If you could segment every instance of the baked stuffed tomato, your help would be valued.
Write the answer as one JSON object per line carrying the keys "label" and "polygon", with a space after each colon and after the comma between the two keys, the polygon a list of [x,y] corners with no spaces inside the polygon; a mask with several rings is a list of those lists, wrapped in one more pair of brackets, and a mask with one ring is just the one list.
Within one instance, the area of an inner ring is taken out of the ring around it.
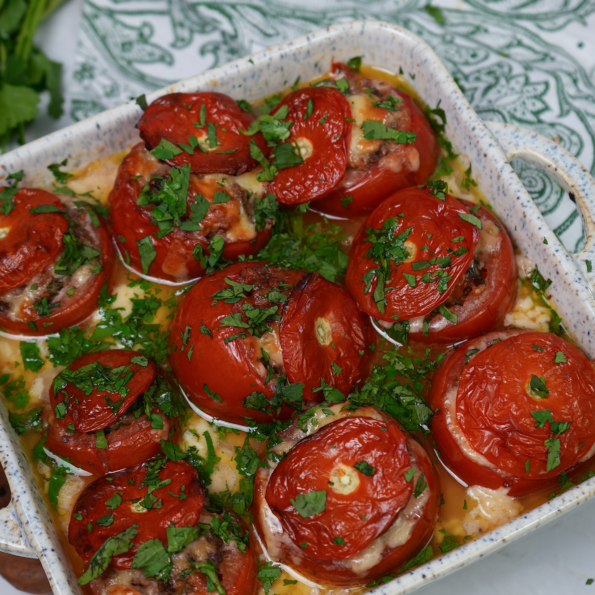
{"label": "baked stuffed tomato", "polygon": [[[165,545],[171,549],[171,571],[167,568],[155,577],[150,576],[153,571],[147,568],[142,570],[140,566],[126,570],[109,570],[89,584],[92,595],[144,595],[148,593],[175,595],[206,595],[223,592],[227,595],[256,595],[260,582],[255,578],[258,571],[256,556],[249,531],[235,515],[226,512],[222,515],[208,515],[203,512],[199,523],[193,528],[184,528],[178,535],[191,540],[180,552],[176,549],[188,541],[176,542],[176,534],[172,531],[172,541]],[[166,581],[166,572],[169,570],[169,575]]]}
{"label": "baked stuffed tomato", "polygon": [[348,411],[344,404],[313,410],[308,422],[301,425],[297,419],[277,436],[282,440],[270,450],[277,455],[267,466],[258,469],[255,482],[254,516],[256,525],[270,556],[276,561],[288,564],[314,581],[342,585],[364,584],[401,568],[425,546],[432,535],[438,509],[439,483],[430,459],[421,446],[393,419],[370,406]]}
{"label": "baked stuffed tomato", "polygon": [[[93,595],[143,595],[147,593],[166,593],[174,595],[196,594],[205,595],[221,589],[228,595],[255,595],[258,589],[257,572],[257,560],[249,530],[234,514],[226,512],[221,515],[211,515],[202,510],[202,498],[197,488],[192,502],[187,503],[187,498],[180,500],[180,495],[187,495],[196,478],[192,477],[189,485],[177,482],[177,489],[167,491],[170,484],[161,491],[145,492],[158,498],[154,503],[139,493],[138,484],[123,492],[118,492],[123,501],[117,508],[105,507],[115,512],[105,514],[103,523],[97,512],[93,515],[90,505],[97,503],[97,494],[106,498],[115,492],[106,492],[106,485],[96,482],[94,495],[81,502],[82,498],[77,503],[71,524],[74,544],[78,552],[85,542],[85,519],[90,517],[93,528],[97,527],[102,533],[89,545],[96,551],[97,546],[121,534],[122,528],[131,548],[126,558],[115,557],[109,569],[97,576],[97,572],[91,573],[89,586]],[[182,481],[187,481],[192,475],[192,468],[185,463],[166,463],[182,473]],[[148,486],[149,490],[162,480],[176,479],[164,469],[160,472],[157,480]],[[127,483],[132,480],[137,484],[137,474],[132,469],[122,472]],[[168,509],[160,515],[156,509],[160,501]],[[114,517],[107,530],[102,528]],[[119,477],[112,477],[123,487]],[[81,577],[84,584],[87,580],[87,574]]]}
{"label": "baked stuffed tomato", "polygon": [[202,279],[186,294],[177,311],[170,328],[171,362],[174,373],[191,401],[209,414],[231,422],[242,423],[246,417],[262,422],[289,417],[292,408],[301,410],[303,401],[322,401],[331,389],[346,393],[366,379],[370,364],[371,325],[367,325],[356,304],[343,288],[315,274],[254,262],[235,264]]}
{"label": "baked stuffed tomato", "polygon": [[346,172],[348,151],[351,128],[351,110],[348,102],[341,92],[334,88],[322,87],[310,87],[293,91],[282,100],[271,114],[272,118],[277,118],[280,123],[290,123],[287,137],[280,143],[274,143],[269,153],[269,159],[276,167],[278,171],[272,180],[266,186],[268,191],[276,196],[279,202],[289,205],[295,205],[321,199],[338,187]]}
{"label": "baked stuffed tomato", "polygon": [[0,215],[0,328],[10,333],[26,335],[43,335],[56,332],[65,327],[80,323],[97,309],[97,301],[102,288],[106,283],[110,290],[114,266],[114,252],[107,230],[101,219],[92,209],[91,204],[37,189],[21,189],[14,195]]}
{"label": "baked stuffed tomato", "polygon": [[354,239],[349,258],[346,281],[347,288],[362,310],[377,320],[393,339],[403,343],[409,338],[420,342],[449,344],[487,332],[501,323],[514,301],[516,290],[516,262],[510,238],[499,222],[485,207],[474,206],[469,202],[455,199],[446,193],[445,185],[438,184],[430,188],[411,188],[403,190],[386,199],[368,218]]}
{"label": "baked stuffed tomato", "polygon": [[93,482],[83,492],[75,504],[67,536],[81,558],[88,563],[88,568],[79,580],[79,584],[88,584],[94,595],[133,595],[140,593],[207,594],[215,590],[232,595],[255,595],[257,588],[257,561],[249,532],[243,523],[232,514],[212,515],[203,512],[204,492],[195,469],[184,461],[175,462],[156,459],[143,465],[117,472]]}
{"label": "baked stuffed tomato", "polygon": [[350,117],[353,121],[348,151],[347,169],[344,178],[335,190],[314,206],[315,210],[341,217],[370,214],[386,197],[404,188],[425,184],[435,170],[439,153],[437,138],[425,116],[409,95],[384,81],[364,78],[341,63],[334,63],[332,77],[340,84],[348,85],[345,94],[350,107]]}
{"label": "baked stuffed tomato", "polygon": [[173,166],[180,167],[184,165],[189,166],[192,172],[200,174],[218,173],[236,176],[256,168],[258,163],[251,154],[251,142],[255,143],[258,149],[265,151],[265,141],[259,133],[252,139],[241,132],[246,130],[255,120],[252,115],[243,111],[233,99],[221,93],[203,92],[201,93],[174,93],[162,96],[153,102],[145,111],[138,124],[138,129],[147,149],[154,152],[155,157]]}
{"label": "baked stuffed tomato", "polygon": [[173,282],[182,282],[202,276],[207,268],[214,265],[220,258],[236,260],[240,257],[256,254],[269,241],[272,222],[260,208],[268,199],[242,187],[240,178],[222,178],[215,176],[199,176],[192,173],[188,165],[173,168],[158,161],[139,142],[121,163],[116,181],[109,198],[113,233],[120,251],[126,263],[146,275]]}
{"label": "baked stuffed tomato", "polygon": [[54,378],[50,391],[50,406],[45,412],[47,448],[55,454],[96,475],[102,474],[140,464],[161,452],[160,440],[167,440],[173,430],[182,405],[181,398],[169,382],[159,373],[155,364],[145,356],[134,351],[109,350],[81,356]]}
{"label": "baked stuffed tomato", "polygon": [[505,489],[510,496],[524,496],[555,486],[562,471],[572,473],[572,469],[591,458],[595,450],[595,373],[587,357],[575,347],[553,334],[519,330],[509,330],[490,333],[461,345],[446,358],[433,378],[429,404],[436,412],[430,426],[442,463],[464,482],[493,489]]}

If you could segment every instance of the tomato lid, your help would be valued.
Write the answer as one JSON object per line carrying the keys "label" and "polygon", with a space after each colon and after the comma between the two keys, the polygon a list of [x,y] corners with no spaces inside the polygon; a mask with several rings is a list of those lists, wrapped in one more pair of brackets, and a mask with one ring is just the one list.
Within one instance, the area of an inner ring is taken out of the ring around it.
{"label": "tomato lid", "polygon": [[[152,539],[158,539],[167,546],[167,529],[172,522],[176,528],[192,527],[198,522],[203,506],[204,492],[195,469],[184,461],[173,462],[157,459],[136,467],[110,474],[95,481],[86,487],[75,504],[68,531],[68,539],[81,557],[88,563],[106,540],[136,525],[138,533],[132,540],[133,544],[131,550],[112,557],[112,567],[119,569],[130,568],[135,554],[140,545]],[[92,530],[88,529],[90,522]]]}
{"label": "tomato lid", "polygon": [[350,256],[347,285],[351,293],[356,296],[359,306],[369,315],[388,321],[405,320],[427,314],[445,302],[472,263],[479,238],[480,221],[459,202],[444,192],[435,191],[435,196],[429,189],[409,188],[395,194],[384,201],[369,217],[356,236]]}
{"label": "tomato lid", "polygon": [[144,355],[133,351],[121,350],[109,350],[98,353],[87,354],[77,359],[54,379],[50,391],[50,402],[58,423],[65,427],[72,425],[77,432],[91,432],[106,428],[125,412],[151,385],[157,376],[157,368],[154,362]]}
{"label": "tomato lid", "polygon": [[474,356],[464,368],[460,377],[457,395],[457,421],[473,448],[499,469],[525,479],[537,479],[558,474],[576,463],[586,456],[595,443],[595,372],[585,355],[573,346],[554,334],[528,332],[497,342]]}
{"label": "tomato lid", "polygon": [[[351,122],[345,120],[352,117],[348,100],[335,88],[321,87],[310,87],[293,91],[279,103],[272,115],[287,106],[289,114],[282,120],[294,122],[289,129],[290,137],[273,149],[269,156],[279,169],[278,175],[269,183],[268,191],[276,195],[278,201],[284,204],[293,205],[304,203],[324,197],[337,187],[343,178],[347,167],[347,153],[351,129]],[[299,146],[303,162],[298,165],[289,166],[286,161],[279,160],[280,149],[289,144]]]}
{"label": "tomato lid", "polygon": [[179,166],[189,164],[194,173],[222,173],[232,175],[239,175],[256,167],[258,163],[250,156],[250,143],[252,137],[262,151],[266,150],[264,140],[260,134],[251,137],[242,134],[239,130],[246,130],[255,119],[252,115],[241,110],[233,99],[221,93],[205,92],[201,93],[172,93],[159,98],[149,106],[140,120],[138,126],[140,134],[149,149],[155,157],[172,165]]}
{"label": "tomato lid", "polygon": [[326,280],[318,274],[310,274],[303,277],[292,293],[284,309],[280,329],[280,341],[286,374],[290,383],[303,382],[307,391],[306,400],[325,400],[322,392],[312,394],[311,390],[321,386],[321,378],[328,385],[347,395],[358,381],[363,380],[368,371],[367,360],[369,341],[364,319],[353,299],[342,287]]}
{"label": "tomato lid", "polygon": [[309,557],[324,560],[346,559],[361,551],[373,540],[387,530],[410,499],[413,489],[411,483],[406,482],[405,473],[412,467],[406,446],[405,436],[396,422],[385,422],[365,417],[348,417],[333,422],[298,443],[277,466],[270,477],[265,497],[270,508],[280,519],[290,538]]}
{"label": "tomato lid", "polygon": [[53,266],[63,248],[63,236],[70,226],[64,214],[64,207],[58,198],[52,194],[43,190],[33,189],[21,189],[13,196],[14,207],[8,215],[0,214],[0,228],[5,234],[0,241],[0,294],[26,284],[40,273]]}

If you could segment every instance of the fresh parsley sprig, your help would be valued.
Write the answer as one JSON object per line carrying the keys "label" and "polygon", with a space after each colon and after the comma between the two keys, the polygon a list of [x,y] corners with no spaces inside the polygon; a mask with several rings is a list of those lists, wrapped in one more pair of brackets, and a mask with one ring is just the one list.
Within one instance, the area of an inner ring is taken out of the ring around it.
{"label": "fresh parsley sprig", "polygon": [[9,0],[0,4],[0,23],[2,23],[0,38],[0,146],[4,152],[9,142],[16,137],[21,145],[25,142],[24,129],[38,114],[42,94],[49,93],[48,115],[57,120],[63,113],[61,86],[62,65],[49,59],[40,49],[34,46],[34,36],[41,22],[58,7],[64,0]]}

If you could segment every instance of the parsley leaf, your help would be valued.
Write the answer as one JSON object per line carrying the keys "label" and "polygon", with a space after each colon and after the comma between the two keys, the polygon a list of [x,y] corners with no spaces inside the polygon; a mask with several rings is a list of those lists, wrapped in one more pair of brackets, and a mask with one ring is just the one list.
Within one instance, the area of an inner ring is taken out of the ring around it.
{"label": "parsley leaf", "polygon": [[392,140],[401,144],[411,144],[416,140],[417,136],[414,132],[407,132],[393,129],[380,122],[369,120],[365,120],[362,125],[363,137],[368,140]]}
{"label": "parsley leaf", "polygon": [[143,274],[147,275],[149,271],[150,266],[155,259],[157,255],[156,251],[153,244],[151,236],[146,236],[137,241],[137,243],[142,270]]}
{"label": "parsley leaf", "polygon": [[347,66],[352,70],[355,72],[359,73],[361,67],[362,61],[363,56],[357,56],[353,57],[347,61]]}
{"label": "parsley leaf", "polygon": [[433,557],[434,553],[431,546],[427,546],[420,551],[417,555],[406,563],[402,568],[398,574],[402,574],[414,566],[418,566],[425,563],[430,561]]}
{"label": "parsley leaf", "polygon": [[537,377],[536,375],[532,375],[530,382],[530,388],[533,393],[542,399],[547,398],[549,394],[549,389],[547,389],[545,382],[545,376]]}
{"label": "parsley leaf", "polygon": [[138,535],[138,529],[139,525],[135,524],[115,536],[108,538],[93,556],[86,571],[78,580],[79,585],[85,585],[99,577],[109,566],[114,556],[122,554],[129,551],[133,546],[132,540]]}
{"label": "parsley leaf", "polygon": [[159,160],[170,160],[177,155],[181,154],[182,150],[172,143],[162,138],[159,143],[157,147],[150,151],[151,155]]}
{"label": "parsley leaf", "polygon": [[266,561],[261,565],[259,562],[257,578],[261,580],[265,594],[268,595],[273,584],[277,579],[281,577],[282,571],[279,566],[270,561]]}
{"label": "parsley leaf", "polygon": [[31,342],[20,342],[20,350],[25,371],[26,369],[35,372],[39,371],[44,364],[44,360],[40,356],[40,350],[35,340]]}
{"label": "parsley leaf", "polygon": [[302,494],[301,493],[297,494],[295,500],[290,498],[290,502],[302,518],[308,518],[324,511],[326,507],[327,492],[324,490],[322,491],[314,491]]}
{"label": "parsley leaf", "polygon": [[372,477],[374,474],[376,470],[373,466],[369,465],[367,462],[362,460],[354,464],[354,468],[359,471],[363,474],[367,476]]}
{"label": "parsley leaf", "polygon": [[146,577],[154,577],[166,569],[170,564],[170,557],[159,539],[152,539],[141,544],[133,559],[132,568],[141,570]]}
{"label": "parsley leaf", "polygon": [[536,290],[544,292],[548,289],[552,282],[549,278],[547,282],[540,272],[537,266],[536,266],[531,273],[530,277],[530,281],[533,286]]}
{"label": "parsley leaf", "polygon": [[474,215],[466,213],[459,213],[459,217],[465,221],[473,225],[479,229],[480,230],[482,230],[482,225],[481,220]]}

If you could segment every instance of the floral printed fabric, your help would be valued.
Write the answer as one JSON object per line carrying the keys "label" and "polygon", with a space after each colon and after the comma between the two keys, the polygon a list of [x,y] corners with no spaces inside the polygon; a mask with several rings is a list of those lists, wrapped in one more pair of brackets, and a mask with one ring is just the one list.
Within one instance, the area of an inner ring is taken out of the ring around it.
{"label": "floral printed fabric", "polygon": [[[385,20],[406,27],[427,41],[437,52],[481,117],[527,127],[555,140],[574,155],[595,174],[595,0],[442,0],[431,5],[423,0],[86,0],[72,89],[72,117],[77,121],[126,101],[141,94],[333,23],[358,19]],[[578,251],[584,242],[582,222],[576,207],[561,187],[540,170],[518,159],[512,164],[558,236],[570,251]]]}

